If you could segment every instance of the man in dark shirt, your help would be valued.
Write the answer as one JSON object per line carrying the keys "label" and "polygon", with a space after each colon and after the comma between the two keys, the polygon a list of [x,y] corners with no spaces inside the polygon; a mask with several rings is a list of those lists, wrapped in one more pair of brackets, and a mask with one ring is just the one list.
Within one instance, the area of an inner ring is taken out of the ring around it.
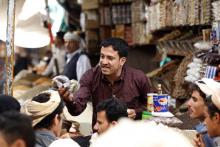
{"label": "man in dark shirt", "polygon": [[90,98],[92,100],[93,110],[93,127],[96,120],[96,106],[99,102],[104,100],[110,97],[116,97],[127,104],[128,117],[135,119],[141,118],[141,112],[145,109],[146,103],[146,94],[151,91],[150,82],[149,80],[142,71],[129,67],[125,65],[127,58],[129,46],[124,40],[117,38],[110,38],[105,40],[101,42],[100,60],[99,65],[87,71],[82,77],[80,81],[80,89],[75,93],[70,93],[67,89],[61,88],[59,89],[59,93],[66,103],[69,112],[73,115],[77,115],[81,113],[86,107],[86,103]]}

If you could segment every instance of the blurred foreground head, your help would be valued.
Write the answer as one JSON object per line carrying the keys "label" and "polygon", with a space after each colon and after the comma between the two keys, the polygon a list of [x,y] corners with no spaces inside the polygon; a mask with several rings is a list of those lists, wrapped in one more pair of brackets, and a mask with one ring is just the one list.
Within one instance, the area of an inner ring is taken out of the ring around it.
{"label": "blurred foreground head", "polygon": [[5,112],[1,114],[0,115],[0,146],[3,147],[34,147],[35,143],[35,138],[31,120],[29,117],[23,114],[13,111],[15,112]]}
{"label": "blurred foreground head", "polygon": [[181,134],[173,129],[167,127],[162,125],[158,125],[150,123],[143,122],[137,121],[137,122],[130,120],[125,119],[119,121],[118,125],[109,129],[107,132],[102,135],[93,143],[91,147],[176,147],[174,146],[182,147],[193,147],[193,145]]}
{"label": "blurred foreground head", "polygon": [[59,139],[52,142],[49,147],[63,147],[61,146],[66,147],[80,147],[73,139],[67,138],[65,139]]}
{"label": "blurred foreground head", "polygon": [[21,107],[19,103],[14,97],[2,94],[0,96],[0,114],[4,112],[11,111],[18,111],[18,112],[20,111],[20,107]]}

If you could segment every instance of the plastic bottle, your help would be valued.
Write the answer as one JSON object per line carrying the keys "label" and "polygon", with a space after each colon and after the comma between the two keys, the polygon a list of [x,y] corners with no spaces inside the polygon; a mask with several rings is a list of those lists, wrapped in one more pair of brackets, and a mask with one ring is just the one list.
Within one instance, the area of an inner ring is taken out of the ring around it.
{"label": "plastic bottle", "polygon": [[158,84],[157,87],[157,92],[160,96],[162,93],[162,88],[161,84]]}

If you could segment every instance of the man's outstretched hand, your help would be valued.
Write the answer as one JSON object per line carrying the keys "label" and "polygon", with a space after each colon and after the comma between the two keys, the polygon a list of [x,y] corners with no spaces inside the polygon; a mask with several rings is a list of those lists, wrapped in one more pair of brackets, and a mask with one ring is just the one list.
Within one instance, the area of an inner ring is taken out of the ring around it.
{"label": "man's outstretched hand", "polygon": [[67,102],[71,102],[73,99],[73,94],[66,88],[62,87],[58,89],[58,91],[60,95],[60,96],[63,100]]}

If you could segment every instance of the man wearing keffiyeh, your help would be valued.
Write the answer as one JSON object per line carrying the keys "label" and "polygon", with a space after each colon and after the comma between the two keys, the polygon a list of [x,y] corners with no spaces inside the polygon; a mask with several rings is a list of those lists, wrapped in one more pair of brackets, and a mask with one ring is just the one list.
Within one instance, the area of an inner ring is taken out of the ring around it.
{"label": "man wearing keffiyeh", "polygon": [[216,147],[220,147],[220,83],[211,79],[203,79],[199,81],[198,80],[198,85],[203,92],[207,95],[207,109],[204,110],[205,116],[205,123],[207,127],[207,131],[210,137],[213,138],[213,146]]}

